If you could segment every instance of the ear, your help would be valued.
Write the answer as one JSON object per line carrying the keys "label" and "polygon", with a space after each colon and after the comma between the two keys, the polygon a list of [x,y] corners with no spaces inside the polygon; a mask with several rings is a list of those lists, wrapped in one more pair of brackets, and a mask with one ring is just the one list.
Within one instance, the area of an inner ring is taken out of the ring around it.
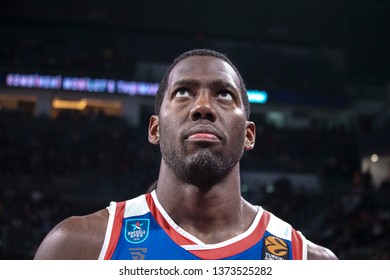
{"label": "ear", "polygon": [[246,125],[246,129],[245,144],[244,146],[246,151],[251,150],[254,148],[256,135],[256,127],[254,122],[247,121]]}
{"label": "ear", "polygon": [[149,122],[148,133],[148,139],[150,143],[157,145],[159,144],[159,119],[157,115],[152,115],[150,118]]}

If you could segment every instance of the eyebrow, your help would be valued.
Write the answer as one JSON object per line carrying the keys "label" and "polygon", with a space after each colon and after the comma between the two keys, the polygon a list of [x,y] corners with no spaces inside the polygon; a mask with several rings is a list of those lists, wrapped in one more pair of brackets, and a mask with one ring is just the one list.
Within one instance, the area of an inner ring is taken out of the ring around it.
{"label": "eyebrow", "polygon": [[[209,87],[212,89],[226,88],[233,89],[234,89],[238,91],[240,90],[233,84],[221,79],[216,79],[218,80],[213,80],[209,82],[206,83],[207,87]],[[202,85],[201,81],[194,79],[183,79],[178,81],[177,81],[171,86],[176,87],[178,87],[190,85],[192,86],[199,87]]]}

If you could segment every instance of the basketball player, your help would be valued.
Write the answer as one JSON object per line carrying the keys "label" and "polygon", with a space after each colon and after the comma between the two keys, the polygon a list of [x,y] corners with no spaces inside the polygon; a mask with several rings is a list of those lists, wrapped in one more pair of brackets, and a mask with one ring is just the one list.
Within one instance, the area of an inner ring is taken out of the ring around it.
{"label": "basketball player", "polygon": [[168,70],[161,83],[156,97],[155,114],[150,119],[148,134],[149,142],[160,146],[162,156],[160,170],[156,188],[151,192],[124,202],[112,202],[107,208],[90,215],[79,217],[71,217],[58,224],[46,237],[36,252],[35,259],[185,259],[189,260],[210,259],[338,259],[330,250],[309,241],[299,232],[260,206],[251,205],[240,195],[240,160],[244,152],[253,149],[255,142],[255,124],[249,120],[249,104],[243,79],[237,69],[225,55],[211,50],[202,49],[187,52],[178,57]]}

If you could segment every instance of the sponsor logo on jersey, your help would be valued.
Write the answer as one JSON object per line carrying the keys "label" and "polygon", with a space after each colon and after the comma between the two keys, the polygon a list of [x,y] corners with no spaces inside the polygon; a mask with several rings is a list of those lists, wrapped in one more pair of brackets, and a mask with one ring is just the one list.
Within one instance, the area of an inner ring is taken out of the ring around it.
{"label": "sponsor logo on jersey", "polygon": [[133,260],[144,260],[146,252],[147,252],[147,248],[129,248],[130,254],[131,255]]}
{"label": "sponsor logo on jersey", "polygon": [[287,244],[283,239],[273,236],[268,236],[264,239],[263,250],[263,259],[268,260],[286,260],[288,259],[288,255],[289,249]]}
{"label": "sponsor logo on jersey", "polygon": [[128,219],[127,221],[126,219],[125,232],[125,237],[128,242],[135,244],[143,242],[148,237],[149,233],[150,220],[148,219]]}

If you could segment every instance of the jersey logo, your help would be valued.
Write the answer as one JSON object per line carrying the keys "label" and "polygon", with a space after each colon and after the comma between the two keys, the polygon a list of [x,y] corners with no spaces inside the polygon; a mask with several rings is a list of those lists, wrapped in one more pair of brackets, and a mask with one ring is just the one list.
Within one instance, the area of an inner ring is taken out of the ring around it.
{"label": "jersey logo", "polygon": [[288,259],[288,254],[289,250],[288,246],[284,240],[280,238],[273,236],[267,236],[264,241],[263,248],[263,259],[268,260],[284,260]]}
{"label": "jersey logo", "polygon": [[128,242],[135,244],[143,242],[148,237],[149,233],[150,220],[148,219],[128,219],[127,221],[126,219],[125,232],[125,237]]}
{"label": "jersey logo", "polygon": [[129,248],[130,254],[131,255],[133,260],[144,260],[146,252],[147,252],[147,248]]}

